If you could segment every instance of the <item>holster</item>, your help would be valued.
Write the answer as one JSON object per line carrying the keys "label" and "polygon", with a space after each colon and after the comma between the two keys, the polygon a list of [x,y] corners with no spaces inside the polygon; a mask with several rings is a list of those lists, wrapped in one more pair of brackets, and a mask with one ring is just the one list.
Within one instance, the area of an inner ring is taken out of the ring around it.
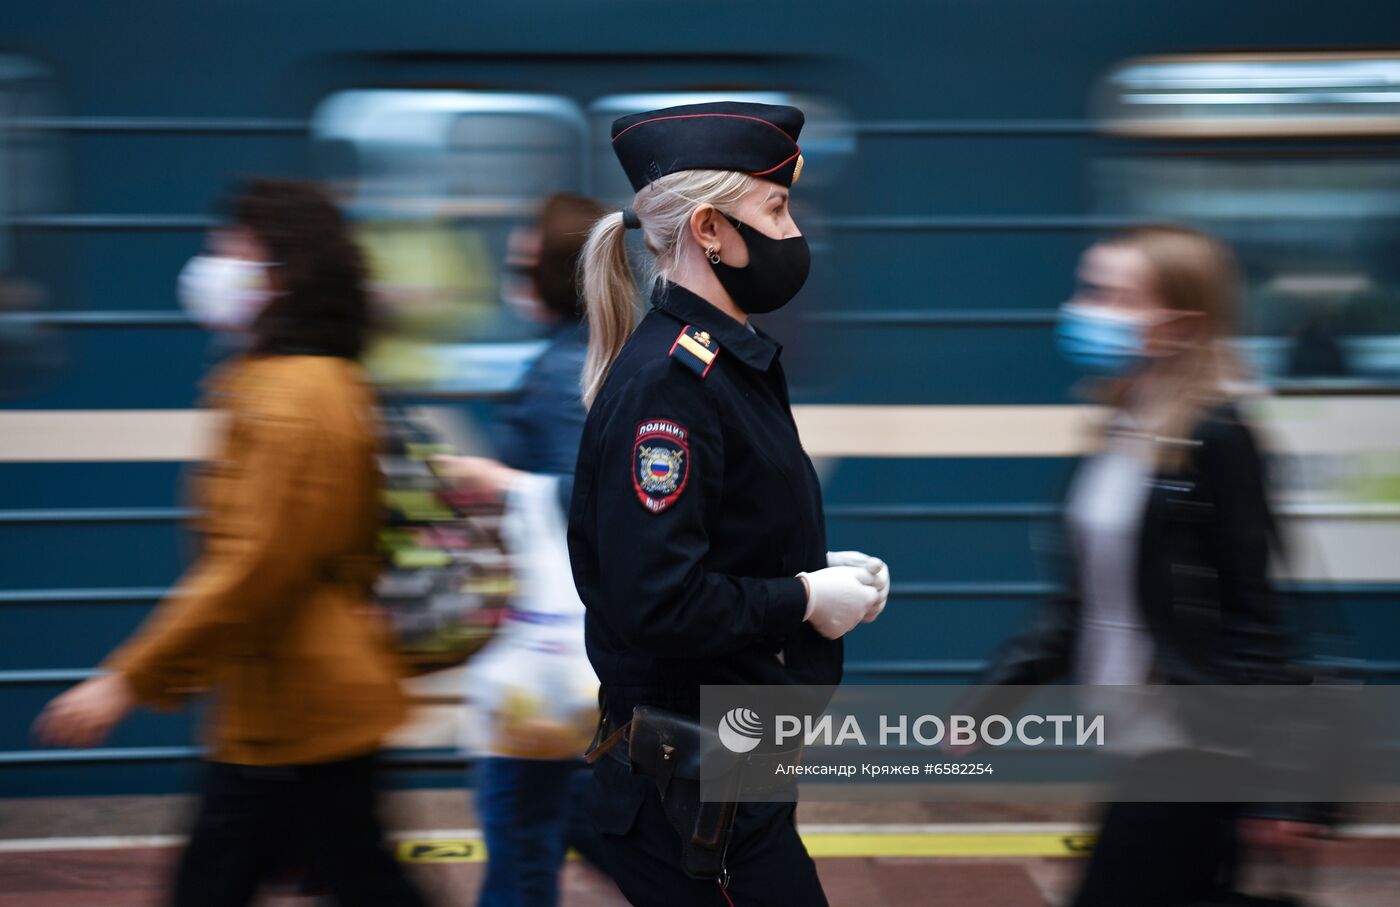
{"label": "holster", "polygon": [[[592,752],[609,755],[630,765],[632,773],[652,778],[670,826],[677,832],[682,844],[682,869],[689,877],[727,882],[726,857],[734,826],[741,782],[747,790],[777,790],[789,782],[772,783],[776,764],[795,764],[800,758],[800,748],[777,753],[737,755],[722,744],[716,731],[685,715],[650,706],[636,706],[630,723]],[[709,793],[721,795],[709,801],[701,801],[702,768]],[[621,738],[627,741],[625,756],[616,745]],[[754,770],[762,766],[769,778]]]}
{"label": "holster", "polygon": [[[634,773],[653,779],[667,819],[682,841],[682,868],[690,877],[711,879],[724,877],[726,853],[737,811],[737,787],[740,774],[739,757],[723,746],[714,730],[703,727],[693,718],[657,708],[638,705],[634,710],[628,737],[628,759]],[[708,780],[719,783],[731,793],[718,802],[701,802],[700,791],[702,766],[710,770]]]}

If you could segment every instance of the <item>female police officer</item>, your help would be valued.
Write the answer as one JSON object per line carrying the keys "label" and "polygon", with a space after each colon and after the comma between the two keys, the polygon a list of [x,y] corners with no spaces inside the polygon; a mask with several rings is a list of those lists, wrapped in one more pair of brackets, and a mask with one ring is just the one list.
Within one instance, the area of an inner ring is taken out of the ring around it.
{"label": "female police officer", "polygon": [[[774,311],[796,295],[808,275],[809,249],[788,210],[788,192],[803,166],[797,141],[804,115],[792,107],[712,102],[626,116],[613,123],[612,144],[637,193],[632,207],[598,221],[585,247],[581,269],[591,339],[582,382],[588,406],[569,524],[574,578],[587,607],[587,651],[602,684],[606,726],[623,726],[638,705],[695,717],[701,684],[837,684],[841,677],[843,634],[881,613],[890,579],[883,562],[856,552],[827,554],[819,481],[797,435],[777,342],[748,323],[748,315]],[[706,879],[683,871],[682,838],[669,822],[655,785],[615,747],[596,763],[590,810],[610,856],[609,868],[633,904],[824,905],[814,866],[794,828],[792,803],[750,803],[739,806],[721,871]],[[650,311],[633,333],[634,289],[623,240],[627,228],[640,228],[658,267]]]}

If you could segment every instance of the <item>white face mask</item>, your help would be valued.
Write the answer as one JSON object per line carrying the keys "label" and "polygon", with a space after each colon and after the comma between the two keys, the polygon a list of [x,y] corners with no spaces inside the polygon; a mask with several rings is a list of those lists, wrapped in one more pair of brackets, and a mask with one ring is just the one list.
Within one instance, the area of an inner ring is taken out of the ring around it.
{"label": "white face mask", "polygon": [[221,256],[197,255],[191,259],[181,271],[178,281],[178,295],[185,310],[203,326],[212,330],[239,331],[248,329],[274,295],[265,263]]}

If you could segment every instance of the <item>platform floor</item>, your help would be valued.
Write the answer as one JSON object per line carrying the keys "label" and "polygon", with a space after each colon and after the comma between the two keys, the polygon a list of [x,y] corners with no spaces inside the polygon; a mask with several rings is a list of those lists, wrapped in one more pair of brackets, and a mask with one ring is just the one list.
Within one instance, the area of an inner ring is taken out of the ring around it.
{"label": "platform floor", "polygon": [[[850,805],[803,804],[800,823],[834,907],[908,907],[930,905],[957,907],[1060,907],[1072,890],[1092,840],[1089,810],[1040,807],[904,804],[874,812]],[[158,907],[179,843],[178,833],[190,801],[185,798],[89,798],[71,801],[0,801],[0,907]],[[1264,863],[1252,868],[1253,889],[1261,892],[1306,893],[1311,907],[1392,907],[1400,902],[1400,826],[1383,815],[1358,828],[1356,837],[1320,844],[1315,868],[1306,875],[1296,867]],[[391,796],[385,814],[397,837],[397,846],[435,905],[472,906],[483,868],[468,799],[456,792],[416,792]],[[626,903],[606,878],[579,861],[571,861],[563,873],[563,907],[622,907]],[[315,904],[315,900],[292,896],[286,887],[269,891],[262,903],[284,907]]]}
{"label": "platform floor", "polygon": [[[820,873],[832,904],[859,907],[909,907],[931,905],[966,907],[1046,907],[1063,903],[1083,862],[1073,858],[835,858],[819,859]],[[172,848],[138,848],[134,849],[0,853],[0,907],[157,907],[162,904],[163,884],[177,851]],[[1316,907],[1391,907],[1400,901],[1400,844],[1389,842],[1383,850],[1369,844],[1367,859],[1359,861],[1357,852],[1316,872],[1309,889]],[[436,905],[473,905],[482,870],[481,863],[413,865],[411,870]],[[587,866],[572,862],[563,874],[563,907],[624,907],[625,903],[610,882]],[[262,902],[283,907],[314,904],[314,900],[273,891]]]}

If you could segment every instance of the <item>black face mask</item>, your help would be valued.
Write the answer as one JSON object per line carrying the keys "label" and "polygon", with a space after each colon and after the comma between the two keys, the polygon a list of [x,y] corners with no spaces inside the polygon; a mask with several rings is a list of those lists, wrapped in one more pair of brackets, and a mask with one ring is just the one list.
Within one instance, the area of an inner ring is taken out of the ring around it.
{"label": "black face mask", "polygon": [[710,261],[716,277],[738,307],[747,314],[763,314],[777,310],[791,300],[804,285],[810,271],[810,251],[805,237],[801,235],[784,239],[774,239],[725,213],[726,218],[742,236],[748,249],[749,261],[747,266],[738,268],[719,262]]}

